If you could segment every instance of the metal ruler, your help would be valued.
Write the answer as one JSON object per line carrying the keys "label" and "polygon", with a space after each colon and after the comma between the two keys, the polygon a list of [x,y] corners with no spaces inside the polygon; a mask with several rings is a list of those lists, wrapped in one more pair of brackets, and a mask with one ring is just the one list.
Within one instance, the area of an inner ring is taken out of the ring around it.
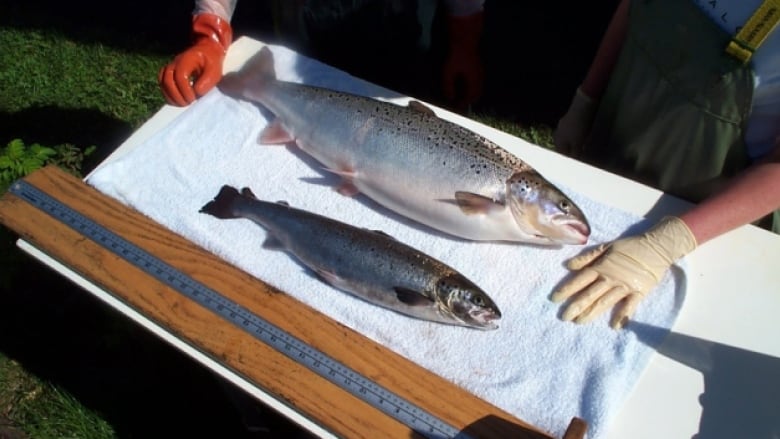
{"label": "metal ruler", "polygon": [[24,180],[19,180],[10,187],[9,192],[22,199],[120,257],[192,300],[196,302],[300,364],[424,436],[431,438],[467,438],[460,431],[423,409],[375,382],[250,311],[190,277],[184,273],[57,200]]}

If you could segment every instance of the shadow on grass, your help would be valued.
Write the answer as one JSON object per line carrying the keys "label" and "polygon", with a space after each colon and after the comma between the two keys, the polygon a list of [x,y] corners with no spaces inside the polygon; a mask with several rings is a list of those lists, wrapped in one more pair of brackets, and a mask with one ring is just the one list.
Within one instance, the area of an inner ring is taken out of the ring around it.
{"label": "shadow on grass", "polygon": [[[85,43],[97,43],[123,49],[129,52],[169,55],[173,56],[189,44],[191,17],[195,0],[171,0],[147,4],[131,3],[115,8],[106,3],[48,0],[26,0],[22,2],[6,2],[0,15],[0,27],[33,30],[37,29],[56,32],[76,42]],[[270,1],[247,1],[239,2],[233,22],[235,35],[269,36],[271,32]]]}
{"label": "shadow on grass", "polygon": [[110,5],[91,2],[64,2],[53,0],[28,0],[23,2],[6,2],[0,15],[0,27],[30,30],[43,30],[57,32],[76,42],[85,43],[100,43],[135,52],[152,53],[173,53],[188,42],[189,30],[189,14],[193,9],[194,0],[173,0],[151,4],[128,4],[114,9]]}
{"label": "shadow on grass", "polygon": [[[62,276],[29,259],[19,266],[18,280],[11,291],[0,291],[0,351],[34,374],[66,390],[85,406],[95,411],[112,426],[117,436],[125,438],[142,437],[289,437],[299,431],[285,420],[272,415],[264,416],[263,422],[273,432],[284,436],[253,435],[244,427],[241,417],[223,386],[228,386],[209,371],[84,291],[68,283]],[[28,258],[18,250],[20,258]]]}
{"label": "shadow on grass", "polygon": [[50,146],[69,143],[83,149],[92,145],[98,146],[96,150],[85,159],[83,171],[87,173],[104,159],[133,132],[132,126],[127,122],[119,120],[94,109],[67,109],[54,106],[38,106],[27,108],[21,111],[10,113],[0,111],[0,141],[6,143],[15,138],[20,138],[27,144],[38,143],[45,146]]}

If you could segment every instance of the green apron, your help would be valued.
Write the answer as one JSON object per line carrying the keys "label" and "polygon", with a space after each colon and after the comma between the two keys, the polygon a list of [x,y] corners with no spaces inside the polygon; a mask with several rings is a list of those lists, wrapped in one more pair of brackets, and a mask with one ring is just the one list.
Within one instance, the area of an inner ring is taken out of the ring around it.
{"label": "green apron", "polygon": [[[586,160],[613,172],[621,174],[693,202],[698,202],[716,190],[726,180],[750,165],[743,139],[752,103],[754,78],[751,66],[735,59],[724,51],[732,36],[715,24],[690,0],[636,0],[630,2],[628,33],[605,94],[602,98],[584,154]],[[775,231],[779,230],[780,222],[775,220]]]}

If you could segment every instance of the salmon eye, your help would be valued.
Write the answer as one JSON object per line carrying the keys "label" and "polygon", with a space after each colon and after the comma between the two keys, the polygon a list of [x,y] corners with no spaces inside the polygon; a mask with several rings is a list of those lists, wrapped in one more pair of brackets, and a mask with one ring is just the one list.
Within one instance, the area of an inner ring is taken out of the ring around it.
{"label": "salmon eye", "polygon": [[483,297],[479,296],[475,296],[473,299],[473,303],[476,305],[481,307],[485,305],[485,301],[484,301]]}
{"label": "salmon eye", "polygon": [[570,211],[571,207],[571,202],[570,204],[567,200],[563,200],[559,202],[559,207],[562,211],[567,213]]}

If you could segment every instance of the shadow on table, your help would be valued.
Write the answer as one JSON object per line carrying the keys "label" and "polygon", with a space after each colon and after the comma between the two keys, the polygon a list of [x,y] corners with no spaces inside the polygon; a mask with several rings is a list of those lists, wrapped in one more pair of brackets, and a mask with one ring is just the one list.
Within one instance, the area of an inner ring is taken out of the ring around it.
{"label": "shadow on table", "polygon": [[[701,372],[704,379],[704,393],[698,398],[703,410],[698,433],[693,439],[726,439],[736,438],[767,439],[780,437],[780,358],[682,334],[670,332],[657,350],[660,354]],[[658,334],[667,330],[636,322],[632,322],[627,329],[635,331],[643,342],[648,334],[655,339]],[[756,336],[771,336],[769,333]]]}
{"label": "shadow on table", "polygon": [[[494,415],[490,415],[482,418],[467,427],[456,435],[454,439],[484,438],[488,437],[522,439],[548,439],[550,436],[528,427],[514,423]],[[568,439],[579,439],[584,438],[587,431],[587,423],[578,418],[573,418],[568,427],[564,437]]]}

